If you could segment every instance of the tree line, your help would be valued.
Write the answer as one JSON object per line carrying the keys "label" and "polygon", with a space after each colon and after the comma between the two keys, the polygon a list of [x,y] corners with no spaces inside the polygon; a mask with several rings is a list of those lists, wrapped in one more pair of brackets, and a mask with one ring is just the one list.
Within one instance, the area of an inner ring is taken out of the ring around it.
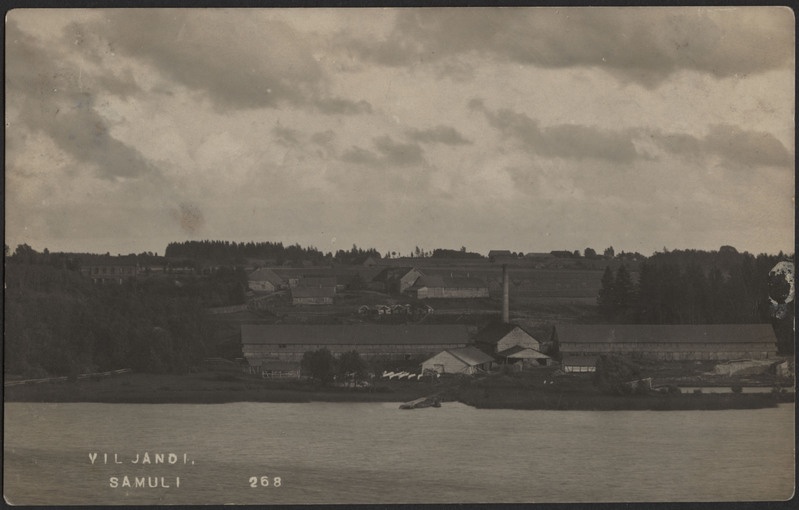
{"label": "tree line", "polygon": [[45,264],[22,263],[18,261],[6,264],[5,321],[5,372],[29,378],[68,375],[124,368],[145,372],[186,372],[208,355],[213,355],[212,331],[206,323],[205,307],[244,302],[245,275],[232,272],[177,282],[170,278],[132,280],[122,284],[96,285],[75,271]]}
{"label": "tree line", "polygon": [[769,278],[769,272],[776,263],[787,258],[782,254],[776,255],[739,253],[729,246],[717,252],[689,250],[656,253],[641,264],[637,282],[623,264],[615,272],[609,265],[603,274],[597,301],[599,313],[609,322],[652,324],[706,324],[771,322],[775,328],[781,353],[793,352],[793,331],[775,319],[769,295],[774,293],[774,285]]}

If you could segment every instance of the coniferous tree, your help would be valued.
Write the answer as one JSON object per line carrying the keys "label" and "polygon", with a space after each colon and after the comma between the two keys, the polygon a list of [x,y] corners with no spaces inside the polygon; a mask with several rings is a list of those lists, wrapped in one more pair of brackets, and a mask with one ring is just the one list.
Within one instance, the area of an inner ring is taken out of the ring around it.
{"label": "coniferous tree", "polygon": [[600,314],[610,321],[616,314],[615,293],[615,279],[613,271],[609,265],[605,269],[601,282],[601,288],[600,288],[597,300]]}

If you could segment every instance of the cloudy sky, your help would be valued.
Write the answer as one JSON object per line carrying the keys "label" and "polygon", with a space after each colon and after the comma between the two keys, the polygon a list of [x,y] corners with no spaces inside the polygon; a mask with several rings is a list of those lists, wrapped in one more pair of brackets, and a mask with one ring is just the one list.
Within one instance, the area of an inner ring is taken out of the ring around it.
{"label": "cloudy sky", "polygon": [[328,252],[356,245],[406,253],[416,247],[542,251],[607,247],[650,254],[665,247],[711,249],[727,244],[752,252],[794,252],[794,18],[789,8],[591,8],[156,10],[11,10],[6,21],[6,245],[27,243],[37,250],[123,253],[153,251],[162,254],[168,242],[195,239],[299,242]]}

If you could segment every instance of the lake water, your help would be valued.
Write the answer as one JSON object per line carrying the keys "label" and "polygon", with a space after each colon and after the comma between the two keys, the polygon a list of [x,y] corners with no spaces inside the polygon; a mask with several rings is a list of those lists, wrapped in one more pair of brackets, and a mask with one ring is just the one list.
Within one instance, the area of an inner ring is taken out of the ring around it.
{"label": "lake water", "polygon": [[[396,403],[323,403],[299,404],[239,403],[213,405],[51,404],[7,403],[4,407],[4,493],[12,504],[301,504],[406,503],[707,501],[786,500],[794,490],[794,405],[764,410],[629,412],[479,410],[452,402],[441,407],[402,412]],[[164,455],[165,464],[142,464],[145,452],[153,463],[156,453]],[[145,486],[154,482],[158,487],[135,487],[137,476]],[[132,487],[122,487],[126,475]]]}

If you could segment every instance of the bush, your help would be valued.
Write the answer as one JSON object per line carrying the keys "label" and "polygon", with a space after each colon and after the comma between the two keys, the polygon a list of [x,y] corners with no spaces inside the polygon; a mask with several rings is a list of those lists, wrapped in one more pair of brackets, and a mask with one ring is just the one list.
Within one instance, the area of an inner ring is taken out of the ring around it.
{"label": "bush", "polygon": [[742,393],[742,386],[739,384],[737,383],[732,385],[731,389],[733,393]]}

